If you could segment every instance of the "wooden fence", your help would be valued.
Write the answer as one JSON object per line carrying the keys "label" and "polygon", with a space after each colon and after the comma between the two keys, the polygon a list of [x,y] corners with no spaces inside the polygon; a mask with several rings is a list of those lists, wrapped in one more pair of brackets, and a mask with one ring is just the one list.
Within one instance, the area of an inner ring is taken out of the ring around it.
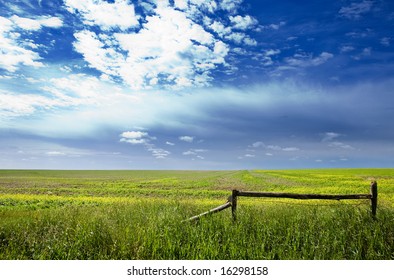
{"label": "wooden fence", "polygon": [[318,194],[306,194],[284,193],[260,192],[241,191],[235,189],[232,191],[232,195],[228,199],[227,203],[196,216],[190,218],[184,221],[195,221],[206,215],[215,213],[226,209],[230,207],[232,208],[232,217],[235,222],[238,201],[237,203],[237,198],[241,196],[248,197],[259,197],[280,198],[303,199],[315,199],[334,200],[357,199],[367,199],[371,200],[371,213],[374,218],[376,217],[377,203],[378,190],[377,189],[377,182],[372,180],[370,187],[370,194],[354,194],[340,195]]}

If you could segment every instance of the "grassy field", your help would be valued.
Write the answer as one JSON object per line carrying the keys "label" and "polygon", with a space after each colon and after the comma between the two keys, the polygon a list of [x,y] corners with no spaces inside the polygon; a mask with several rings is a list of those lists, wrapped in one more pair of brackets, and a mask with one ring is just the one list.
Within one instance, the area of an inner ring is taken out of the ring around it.
{"label": "grassy field", "polygon": [[[0,170],[0,259],[193,259],[390,259],[394,259],[394,169],[326,169],[322,170],[250,171],[52,171],[30,170]],[[202,219],[197,223],[180,222],[185,219],[225,203],[232,189],[255,191],[337,194],[368,194],[371,180],[377,180],[379,189],[377,220],[371,217],[369,200],[332,201],[238,198],[238,221],[233,223],[230,209]]]}

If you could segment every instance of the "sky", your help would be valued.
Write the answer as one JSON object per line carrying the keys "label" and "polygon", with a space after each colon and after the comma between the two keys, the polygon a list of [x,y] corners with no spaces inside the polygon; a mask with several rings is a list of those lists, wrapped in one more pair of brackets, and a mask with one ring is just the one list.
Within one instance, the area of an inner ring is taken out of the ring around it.
{"label": "sky", "polygon": [[199,170],[394,167],[394,2],[389,0],[292,1],[238,0],[26,0],[5,1],[0,2],[0,169],[195,169]]}

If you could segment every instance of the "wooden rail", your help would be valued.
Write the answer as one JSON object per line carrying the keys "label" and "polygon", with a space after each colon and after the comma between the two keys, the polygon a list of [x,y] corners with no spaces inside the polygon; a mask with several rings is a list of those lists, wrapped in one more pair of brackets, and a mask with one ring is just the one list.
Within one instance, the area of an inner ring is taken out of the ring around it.
{"label": "wooden rail", "polygon": [[377,182],[372,180],[370,187],[370,194],[351,194],[343,195],[337,194],[333,195],[325,194],[306,194],[284,193],[261,192],[241,191],[236,189],[232,190],[232,195],[228,199],[227,203],[224,204],[208,211],[185,220],[182,222],[189,221],[194,221],[198,220],[202,217],[211,214],[219,212],[226,209],[230,207],[232,208],[232,215],[234,222],[236,219],[237,201],[237,197],[241,196],[248,197],[261,197],[280,198],[303,199],[318,199],[333,200],[356,199],[367,199],[371,200],[371,212],[374,219],[376,217],[377,203],[378,192],[377,187]]}
{"label": "wooden rail", "polygon": [[370,188],[370,194],[357,194],[339,195],[317,194],[306,194],[284,193],[257,192],[244,191],[234,190],[232,192],[232,214],[234,222],[236,219],[237,201],[237,197],[241,196],[248,197],[262,197],[281,198],[304,199],[318,199],[333,200],[356,199],[367,199],[371,200],[371,212],[373,217],[377,216],[376,215],[377,203],[377,197],[378,193],[377,188],[377,181],[372,181]]}
{"label": "wooden rail", "polygon": [[186,220],[185,220],[181,222],[192,221],[196,221],[200,219],[202,217],[211,214],[219,212],[228,208],[231,207],[231,202],[228,202],[224,204],[208,211],[198,215],[192,217]]}

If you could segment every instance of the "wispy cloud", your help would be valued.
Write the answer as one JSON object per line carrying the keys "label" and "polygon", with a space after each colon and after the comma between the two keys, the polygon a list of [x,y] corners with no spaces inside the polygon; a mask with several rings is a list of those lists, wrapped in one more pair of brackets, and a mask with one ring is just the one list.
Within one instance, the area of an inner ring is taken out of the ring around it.
{"label": "wispy cloud", "polygon": [[340,136],[341,136],[341,134],[333,132],[326,132],[321,136],[323,136],[322,138],[322,142],[328,142],[332,141]]}
{"label": "wispy cloud", "polygon": [[182,155],[187,156],[191,156],[193,158],[204,159],[206,158],[202,156],[201,153],[204,153],[208,151],[205,149],[190,149],[190,150],[183,152]]}
{"label": "wispy cloud", "polygon": [[322,142],[327,143],[328,146],[332,148],[336,148],[340,149],[351,150],[355,149],[355,148],[348,144],[342,143],[344,142],[337,141],[337,138],[344,136],[338,133],[332,132],[327,132],[322,135]]}
{"label": "wispy cloud", "polygon": [[372,8],[374,2],[372,1],[364,0],[364,1],[356,3],[352,3],[348,6],[342,7],[339,11],[339,15],[346,18],[354,20],[356,19],[360,19],[361,18],[363,14],[368,13]]}
{"label": "wispy cloud", "polygon": [[390,37],[385,37],[380,40],[381,45],[386,46],[384,47],[389,47],[391,43],[392,38]]}
{"label": "wispy cloud", "polygon": [[317,66],[325,63],[330,59],[334,57],[334,55],[330,53],[326,52],[322,52],[320,55],[315,57],[310,54],[306,54],[302,53],[296,54],[292,57],[287,58],[286,61],[290,66],[303,67],[308,67]]}

